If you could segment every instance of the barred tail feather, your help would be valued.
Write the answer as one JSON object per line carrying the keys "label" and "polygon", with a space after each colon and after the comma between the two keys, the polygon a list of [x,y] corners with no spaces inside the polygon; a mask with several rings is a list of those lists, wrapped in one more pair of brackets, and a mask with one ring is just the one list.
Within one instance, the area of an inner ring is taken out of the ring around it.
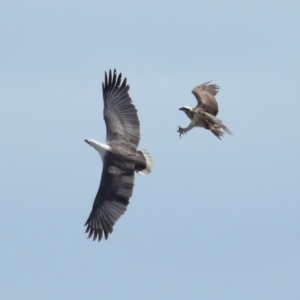
{"label": "barred tail feather", "polygon": [[[217,127],[217,126],[221,128],[226,132],[231,135],[232,135],[232,133],[230,129],[223,124],[221,120],[214,116],[210,114],[204,112],[203,114],[206,116],[208,122],[211,123],[216,124],[212,126],[215,128]],[[215,134],[213,131],[212,132]]]}
{"label": "barred tail feather", "polygon": [[212,125],[211,127],[210,125],[210,130],[217,138],[221,140],[221,137],[223,137],[224,133],[221,129],[220,131],[220,127],[217,125]]}

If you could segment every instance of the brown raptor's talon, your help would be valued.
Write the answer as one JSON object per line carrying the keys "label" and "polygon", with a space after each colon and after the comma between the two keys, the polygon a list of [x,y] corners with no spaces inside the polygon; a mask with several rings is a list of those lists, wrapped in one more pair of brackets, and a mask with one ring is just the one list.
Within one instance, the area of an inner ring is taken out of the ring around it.
{"label": "brown raptor's talon", "polygon": [[185,131],[185,130],[179,126],[178,127],[177,133],[178,131],[179,134],[180,139],[182,135],[187,133]]}

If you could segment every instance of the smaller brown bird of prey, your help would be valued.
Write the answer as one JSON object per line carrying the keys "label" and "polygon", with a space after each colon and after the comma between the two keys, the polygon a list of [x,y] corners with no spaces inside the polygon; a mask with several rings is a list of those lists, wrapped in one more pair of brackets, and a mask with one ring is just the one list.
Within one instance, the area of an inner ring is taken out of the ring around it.
{"label": "smaller brown bird of prey", "polygon": [[187,133],[190,130],[195,127],[201,127],[211,131],[217,138],[221,139],[225,132],[232,134],[229,128],[224,125],[221,120],[216,117],[218,113],[218,104],[215,97],[219,90],[219,86],[215,84],[211,84],[211,81],[210,81],[195,87],[192,91],[196,98],[198,103],[196,107],[192,108],[185,106],[180,108],[187,116],[191,121],[188,127],[184,128],[179,127],[178,131],[180,136]]}

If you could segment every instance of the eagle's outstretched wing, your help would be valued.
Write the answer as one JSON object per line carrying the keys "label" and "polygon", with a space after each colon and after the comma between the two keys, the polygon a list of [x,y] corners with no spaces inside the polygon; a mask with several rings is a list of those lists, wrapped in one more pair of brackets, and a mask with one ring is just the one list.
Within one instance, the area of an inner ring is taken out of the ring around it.
{"label": "eagle's outstretched wing", "polygon": [[128,167],[126,173],[117,166],[116,167],[115,159],[108,154],[104,162],[100,184],[90,215],[85,224],[87,226],[86,231],[89,234],[88,237],[93,237],[93,240],[97,239],[100,241],[104,235],[105,239],[107,239],[109,234],[113,232],[113,227],[116,222],[125,212],[129,203],[129,200],[132,195],[134,183],[134,166],[132,162],[132,168]]}
{"label": "eagle's outstretched wing", "polygon": [[219,89],[219,86],[215,84],[209,84],[212,82],[210,81],[195,87],[192,91],[196,98],[198,103],[196,107],[194,109],[196,112],[197,108],[201,108],[204,111],[214,116],[218,115],[218,105],[216,100],[214,96],[218,93]]}
{"label": "eagle's outstretched wing", "polygon": [[114,141],[123,141],[130,143],[136,149],[139,143],[140,137],[140,126],[137,111],[128,93],[130,87],[126,83],[126,77],[121,84],[122,74],[120,73],[117,77],[116,70],[113,71],[113,75],[110,69],[109,76],[105,71],[105,80],[102,86],[104,106],[104,119],[106,124],[107,134],[106,140],[108,143]]}

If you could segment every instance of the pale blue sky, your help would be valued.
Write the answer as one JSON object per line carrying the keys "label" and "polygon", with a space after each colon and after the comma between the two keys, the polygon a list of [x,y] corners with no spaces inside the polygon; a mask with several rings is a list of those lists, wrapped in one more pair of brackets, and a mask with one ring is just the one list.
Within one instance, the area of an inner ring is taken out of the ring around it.
{"label": "pale blue sky", "polygon": [[[299,161],[300,145],[299,122],[300,34],[300,1],[295,1],[91,1],[6,1],[0,4],[0,79],[1,123],[0,234],[1,240],[0,299],[60,300],[71,299],[147,299],[265,300],[300,299],[300,213]],[[84,138],[94,138],[101,142],[105,140],[101,85],[104,72],[111,67],[126,76],[131,87],[130,93],[139,113],[141,124],[141,148],[149,149],[155,163],[153,174],[144,178],[137,176],[133,197],[126,213],[117,223],[109,239],[100,243],[87,240],[83,225],[88,217],[99,183],[102,167],[99,155],[84,142]],[[234,133],[220,141],[207,131],[196,129],[179,139],[176,131],[178,125],[185,126],[190,122],[178,108],[184,105],[194,106],[196,102],[190,91],[194,86],[211,79],[221,87],[218,99],[220,110],[219,116]]]}

